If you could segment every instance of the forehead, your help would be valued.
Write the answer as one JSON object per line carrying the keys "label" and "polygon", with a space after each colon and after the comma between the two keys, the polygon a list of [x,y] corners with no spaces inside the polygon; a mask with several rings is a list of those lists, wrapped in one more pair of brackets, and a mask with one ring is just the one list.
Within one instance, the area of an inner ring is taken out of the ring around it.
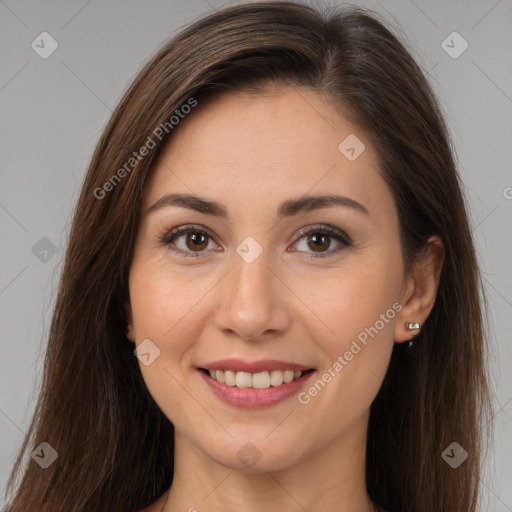
{"label": "forehead", "polygon": [[268,88],[260,94],[249,94],[238,92],[226,92],[198,101],[198,106],[176,127],[153,168],[145,186],[144,202],[146,207],[165,193],[178,192],[213,197],[228,205],[236,196],[247,201],[269,204],[297,195],[326,192],[343,194],[370,205],[379,203],[388,210],[393,202],[390,191],[380,175],[377,157],[365,133],[341,114],[335,107],[314,91],[287,86]]}

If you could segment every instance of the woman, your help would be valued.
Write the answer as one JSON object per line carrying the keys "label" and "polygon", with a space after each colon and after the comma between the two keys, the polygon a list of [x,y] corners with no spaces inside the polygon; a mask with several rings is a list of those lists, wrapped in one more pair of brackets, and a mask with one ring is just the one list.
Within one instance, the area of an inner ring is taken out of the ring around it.
{"label": "woman", "polygon": [[100,511],[255,510],[467,512],[477,511],[482,423],[489,408],[478,269],[463,199],[445,124],[429,84],[400,42],[370,13],[353,7],[326,14],[296,3],[264,2],[226,8],[199,20],[167,43],[139,74],[116,109],[94,153],[76,209],[48,346],[43,386],[30,430],[11,476],[10,489],[21,472],[10,506],[15,511]]}

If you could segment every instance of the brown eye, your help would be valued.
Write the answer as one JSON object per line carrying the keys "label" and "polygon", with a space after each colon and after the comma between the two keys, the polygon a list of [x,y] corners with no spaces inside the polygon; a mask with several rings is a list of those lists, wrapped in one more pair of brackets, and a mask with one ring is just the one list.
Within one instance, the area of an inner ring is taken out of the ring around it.
{"label": "brown eye", "polygon": [[[307,253],[310,258],[319,258],[333,256],[345,248],[352,245],[350,237],[343,232],[328,225],[322,225],[303,228],[297,235],[298,238],[294,245],[299,245],[294,251]],[[327,250],[332,246],[333,242],[339,245],[331,250]]]}
{"label": "brown eye", "polygon": [[194,226],[181,226],[172,230],[161,239],[162,243],[168,246],[171,251],[178,253],[186,257],[199,257],[202,253],[206,252],[209,243],[212,239],[211,235],[203,229],[198,228]]}
{"label": "brown eye", "polygon": [[[346,234],[339,230],[327,225],[322,225],[302,229],[298,234],[298,239],[294,245],[299,245],[304,242],[305,247],[292,250],[307,253],[312,258],[328,257],[336,254],[343,249],[351,245],[351,240]],[[206,230],[193,226],[189,225],[187,226],[181,226],[172,230],[161,240],[163,244],[167,245],[172,252],[178,253],[185,257],[198,257],[204,253],[206,254],[210,241],[214,244],[212,235]],[[333,242],[339,245],[333,249],[329,250]],[[184,238],[184,243],[179,241]]]}
{"label": "brown eye", "polygon": [[329,248],[330,244],[330,236],[322,234],[315,234],[309,236],[308,246],[315,252],[321,252]]}
{"label": "brown eye", "polygon": [[[207,247],[208,243],[207,236],[209,235],[200,234],[196,232],[192,232],[186,235],[186,246],[192,250],[201,250]],[[206,244],[205,242],[206,239]]]}

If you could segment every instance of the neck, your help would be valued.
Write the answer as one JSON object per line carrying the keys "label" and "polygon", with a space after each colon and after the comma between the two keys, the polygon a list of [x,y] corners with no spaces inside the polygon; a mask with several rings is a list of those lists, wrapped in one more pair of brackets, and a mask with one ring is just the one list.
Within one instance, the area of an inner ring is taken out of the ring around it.
{"label": "neck", "polygon": [[[316,512],[378,512],[366,493],[365,470],[366,425],[357,424],[342,436],[327,440],[309,453],[297,449],[298,457],[295,463],[285,468],[279,468],[279,461],[263,463],[263,457],[258,464],[260,471],[235,469],[218,463],[208,456],[187,438],[177,431],[175,435],[175,468],[173,482],[165,505],[162,510],[166,512],[212,510],[255,512],[281,512],[285,510]],[[368,416],[360,419],[367,425]]]}

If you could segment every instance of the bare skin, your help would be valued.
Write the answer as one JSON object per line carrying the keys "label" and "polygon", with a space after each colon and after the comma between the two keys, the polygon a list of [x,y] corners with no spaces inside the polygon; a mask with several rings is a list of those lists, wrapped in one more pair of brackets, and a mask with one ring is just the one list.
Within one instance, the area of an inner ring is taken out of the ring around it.
{"label": "bare skin", "polygon": [[[180,123],[145,184],[143,207],[130,274],[129,337],[137,345],[148,338],[160,349],[160,355],[150,366],[140,365],[145,382],[158,405],[175,426],[175,476],[171,489],[143,512],[212,511],[375,512],[376,508],[366,493],[365,450],[369,410],[385,376],[394,343],[407,342],[415,333],[406,329],[405,322],[424,323],[433,307],[443,260],[442,242],[434,236],[428,250],[409,275],[404,275],[397,209],[391,192],[379,173],[378,159],[366,135],[318,95],[308,90],[283,87],[257,95],[226,93],[203,103]],[[316,370],[305,391],[342,356],[346,363],[317,394],[295,395],[273,406],[252,410],[224,403],[212,392],[198,369],[215,360],[231,357],[248,360],[277,359],[301,364]],[[286,200],[333,193],[354,200],[365,208],[334,205],[281,218],[277,208]],[[173,193],[193,194],[224,205],[229,216],[223,218],[177,206],[166,206],[147,213],[147,209],[164,195]],[[210,233],[197,251],[189,234],[180,234],[167,245],[160,240],[173,228],[191,224]],[[365,144],[365,150],[352,162],[337,147],[351,133]],[[250,235],[264,251],[249,264],[235,250]],[[378,331],[352,358],[344,358],[361,332],[378,324]],[[262,456],[251,468],[237,454],[250,441]],[[351,239],[347,244],[328,234],[321,244],[322,227],[328,225]],[[310,226],[318,229],[297,237],[299,229]]]}

